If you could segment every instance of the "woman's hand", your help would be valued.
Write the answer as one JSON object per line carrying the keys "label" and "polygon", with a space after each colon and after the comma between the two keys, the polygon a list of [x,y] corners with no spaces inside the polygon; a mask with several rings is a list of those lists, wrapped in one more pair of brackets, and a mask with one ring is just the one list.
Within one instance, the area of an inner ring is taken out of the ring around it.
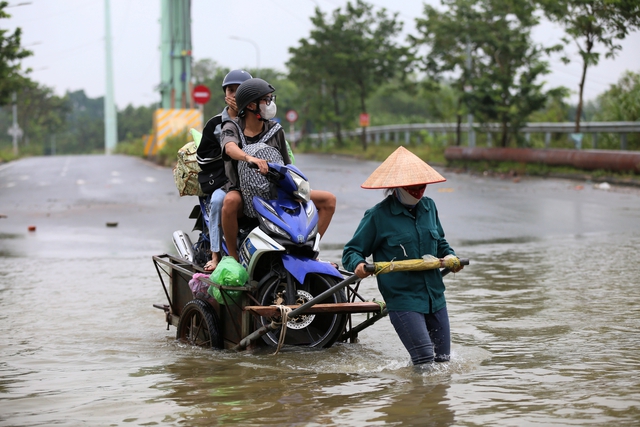
{"label": "woman's hand", "polygon": [[354,272],[359,278],[364,278],[369,276],[373,273],[367,272],[364,269],[365,263],[361,263],[359,264],[358,264]]}
{"label": "woman's hand", "polygon": [[[454,255],[451,254],[444,257],[445,263],[447,266],[451,264],[453,266],[447,267],[454,273],[456,273],[463,269],[464,267],[460,262],[458,257]],[[448,260],[453,260],[449,262],[445,262]]]}

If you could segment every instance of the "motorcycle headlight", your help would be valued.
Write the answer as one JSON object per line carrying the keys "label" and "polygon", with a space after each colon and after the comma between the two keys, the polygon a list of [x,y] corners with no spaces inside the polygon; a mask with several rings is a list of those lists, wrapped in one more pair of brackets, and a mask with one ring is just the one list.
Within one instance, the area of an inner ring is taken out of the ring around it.
{"label": "motorcycle headlight", "polygon": [[286,238],[290,238],[289,234],[283,229],[272,222],[266,219],[262,218],[262,224],[270,231],[281,236]]}
{"label": "motorcycle headlight", "polygon": [[315,239],[316,235],[318,231],[318,228],[317,223],[309,234],[307,240],[308,241]]}
{"label": "motorcycle headlight", "polygon": [[293,194],[309,203],[310,200],[310,191],[311,191],[309,183],[303,178],[299,175],[292,171],[288,171],[297,187],[297,191]]}

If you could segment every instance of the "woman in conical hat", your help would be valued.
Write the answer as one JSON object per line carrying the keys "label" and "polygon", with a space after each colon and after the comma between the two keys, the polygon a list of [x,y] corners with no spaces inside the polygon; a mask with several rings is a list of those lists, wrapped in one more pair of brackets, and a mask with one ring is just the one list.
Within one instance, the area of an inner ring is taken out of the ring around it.
{"label": "woman in conical hat", "polygon": [[[362,278],[369,275],[364,269],[365,259],[372,255],[374,262],[417,259],[429,254],[438,258],[455,257],[455,252],[446,242],[434,200],[422,196],[427,185],[445,181],[444,177],[418,157],[403,147],[399,147],[371,174],[361,187],[367,189],[385,189],[386,198],[365,213],[354,235],[345,247],[342,259],[344,267]],[[410,355],[414,365],[448,361],[450,357],[450,328],[444,293],[445,289],[440,269],[416,271],[402,271],[377,276],[378,287],[385,301],[392,324]],[[453,271],[461,270],[462,266]]]}

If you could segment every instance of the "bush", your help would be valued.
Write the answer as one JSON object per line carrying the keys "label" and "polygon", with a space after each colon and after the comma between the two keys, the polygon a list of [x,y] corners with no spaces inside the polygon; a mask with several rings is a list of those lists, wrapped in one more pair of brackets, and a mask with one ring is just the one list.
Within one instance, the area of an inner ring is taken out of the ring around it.
{"label": "bush", "polygon": [[164,145],[157,153],[157,163],[158,163],[164,166],[172,167],[176,163],[178,150],[184,146],[188,142],[192,140],[189,130],[185,129],[177,134],[167,137]]}
{"label": "bush", "polygon": [[144,138],[132,138],[118,143],[114,151],[117,154],[122,154],[140,157],[145,157],[144,150],[145,146],[145,142]]}

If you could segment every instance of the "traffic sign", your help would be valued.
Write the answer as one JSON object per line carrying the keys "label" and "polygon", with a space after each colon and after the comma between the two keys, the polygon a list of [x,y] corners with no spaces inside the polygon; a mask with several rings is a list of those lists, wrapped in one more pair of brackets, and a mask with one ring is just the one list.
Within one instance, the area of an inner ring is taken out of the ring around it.
{"label": "traffic sign", "polygon": [[368,127],[370,123],[370,117],[368,113],[361,113],[359,119],[361,128],[362,127]]}
{"label": "traffic sign", "polygon": [[197,85],[193,90],[193,99],[196,104],[205,104],[210,100],[211,94],[209,88],[203,85]]}
{"label": "traffic sign", "polygon": [[298,117],[298,115],[296,111],[294,110],[288,110],[286,113],[286,119],[291,123],[297,121]]}

